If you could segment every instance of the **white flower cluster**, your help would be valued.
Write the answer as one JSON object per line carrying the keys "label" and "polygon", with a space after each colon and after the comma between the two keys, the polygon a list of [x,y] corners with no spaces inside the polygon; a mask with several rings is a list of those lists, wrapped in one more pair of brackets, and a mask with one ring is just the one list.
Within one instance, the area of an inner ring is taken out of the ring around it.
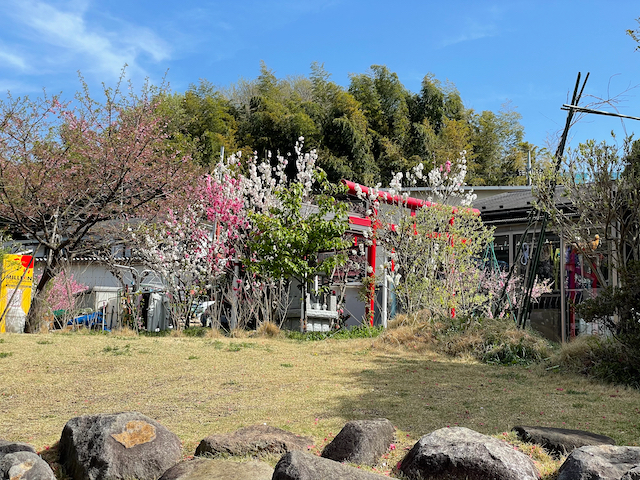
{"label": "white flower cluster", "polygon": [[390,273],[386,275],[386,277],[387,281],[391,283],[392,285],[397,286],[400,284],[401,278],[401,274],[396,272],[390,272]]}
{"label": "white flower cluster", "polygon": [[315,150],[311,150],[309,153],[303,154],[302,150],[304,143],[304,137],[299,137],[298,141],[295,146],[295,152],[297,157],[296,162],[297,171],[296,180],[304,186],[304,192],[303,196],[307,197],[311,191],[314,179],[314,175],[318,156]]}
{"label": "white flower cluster", "polygon": [[360,242],[359,246],[361,250],[362,251],[363,251],[365,246],[369,246],[373,245],[374,236],[374,232],[372,228],[368,227],[363,230],[362,234],[363,238],[362,242]]}
{"label": "white flower cluster", "polygon": [[401,191],[402,189],[402,183],[403,173],[401,172],[397,172],[399,173],[394,173],[392,178],[389,184],[389,192],[391,195],[395,195]]}
{"label": "white flower cluster", "polygon": [[[289,181],[287,177],[286,170],[290,160],[278,153],[275,157],[275,163],[271,152],[267,152],[267,157],[264,161],[260,161],[255,151],[253,156],[246,161],[247,174],[239,176],[241,193],[245,200],[245,207],[248,211],[267,212],[270,208],[279,206],[279,202],[276,194],[278,190],[287,186]],[[294,180],[303,185],[303,197],[309,197],[315,178],[318,155],[314,149],[307,153],[303,153],[304,137],[299,137],[294,148],[296,157],[295,161],[297,172]],[[241,166],[241,151],[218,164],[214,174],[215,179],[221,178],[226,174],[231,174],[234,168]],[[238,177],[237,173],[232,175]]]}
{"label": "white flower cluster", "polygon": [[[450,198],[456,197],[459,203],[465,206],[469,206],[477,197],[472,190],[465,192],[467,170],[466,151],[463,150],[455,163],[448,161],[424,174],[424,165],[421,163],[411,169],[412,170],[403,174],[402,172],[395,173],[389,185],[389,194],[394,195],[398,194],[403,190],[402,180],[405,179],[407,186],[415,186],[422,182],[426,181],[426,186],[430,187],[432,193],[427,200],[442,203],[447,203]],[[401,202],[407,202],[408,193],[402,193]]]}
{"label": "white flower cluster", "polygon": [[364,192],[359,184],[355,185],[356,196],[361,200],[370,202],[373,208],[379,208],[379,196],[381,192],[381,183],[379,183],[374,187],[368,188],[367,192]]}

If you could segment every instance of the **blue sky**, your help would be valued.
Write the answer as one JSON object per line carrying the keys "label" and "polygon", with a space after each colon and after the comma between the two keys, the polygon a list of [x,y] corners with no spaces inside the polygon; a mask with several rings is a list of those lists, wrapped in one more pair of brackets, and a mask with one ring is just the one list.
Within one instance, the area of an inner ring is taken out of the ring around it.
{"label": "blue sky", "polygon": [[[621,113],[640,116],[640,88],[631,88],[640,83],[640,52],[625,30],[637,27],[640,5],[637,0],[577,1],[513,0],[509,1],[457,0],[442,1],[314,0],[243,0],[229,1],[183,0],[179,2],[136,0],[1,0],[0,5],[0,92],[11,91],[13,95],[39,95],[45,87],[48,93],[61,93],[69,99],[79,87],[78,70],[96,93],[101,83],[114,85],[124,64],[128,64],[127,75],[139,86],[145,77],[158,84],[165,74],[172,90],[183,91],[201,78],[223,88],[241,79],[257,78],[262,60],[280,79],[289,75],[309,75],[311,62],[323,63],[335,82],[348,87],[350,73],[364,73],[373,64],[387,65],[410,91],[418,92],[422,78],[432,72],[439,80],[452,82],[458,89],[466,106],[475,110],[499,110],[506,101],[521,114],[527,140],[539,146],[553,146],[553,137],[563,128],[566,115],[560,108],[570,95],[578,72],[592,72],[585,93],[603,98],[625,92],[617,108]],[[590,116],[578,123],[571,132],[571,146],[587,138],[608,139],[612,129],[621,137],[637,131],[640,137],[640,122]]]}

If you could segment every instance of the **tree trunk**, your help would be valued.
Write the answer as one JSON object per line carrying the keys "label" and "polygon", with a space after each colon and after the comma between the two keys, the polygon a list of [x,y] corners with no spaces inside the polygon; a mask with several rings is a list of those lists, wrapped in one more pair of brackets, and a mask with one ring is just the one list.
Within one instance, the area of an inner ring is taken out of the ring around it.
{"label": "tree trunk", "polygon": [[44,300],[44,295],[45,289],[49,282],[55,277],[52,265],[47,265],[44,270],[42,275],[36,287],[35,293],[32,299],[30,308],[26,318],[25,327],[25,333],[36,333],[39,331],[44,315],[44,310],[46,306]]}

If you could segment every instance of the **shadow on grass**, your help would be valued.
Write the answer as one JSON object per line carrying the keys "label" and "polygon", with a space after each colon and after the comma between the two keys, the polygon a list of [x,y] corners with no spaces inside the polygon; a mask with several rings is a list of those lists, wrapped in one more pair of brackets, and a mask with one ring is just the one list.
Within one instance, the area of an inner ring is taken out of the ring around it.
{"label": "shadow on grass", "polygon": [[[615,387],[590,384],[579,376],[560,374],[541,374],[533,368],[518,366],[498,366],[442,360],[432,360],[413,355],[379,354],[369,361],[369,368],[364,368],[353,376],[350,390],[341,397],[335,413],[346,420],[366,419],[380,417],[388,418],[398,429],[415,438],[444,427],[463,426],[485,434],[492,435],[510,431],[515,425],[538,425],[587,430],[613,437],[620,444],[634,445],[640,432],[640,424],[634,416],[632,407],[640,398],[636,391],[625,391],[625,395],[615,394]],[[578,403],[574,392],[583,392]]]}

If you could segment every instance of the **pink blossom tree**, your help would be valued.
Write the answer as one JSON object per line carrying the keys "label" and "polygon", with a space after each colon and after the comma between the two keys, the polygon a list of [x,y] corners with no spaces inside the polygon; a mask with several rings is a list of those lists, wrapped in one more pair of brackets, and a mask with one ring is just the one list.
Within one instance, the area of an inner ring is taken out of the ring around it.
{"label": "pink blossom tree", "polygon": [[166,219],[153,225],[141,225],[136,230],[130,229],[130,237],[145,266],[160,275],[170,297],[170,305],[174,326],[178,327],[183,323],[188,325],[194,301],[210,294],[223,276],[227,273],[236,254],[237,243],[248,224],[245,216],[243,199],[240,193],[240,180],[224,174],[217,178],[207,175],[197,180],[195,186],[187,188],[183,193],[183,204],[168,211]]}
{"label": "pink blossom tree", "polygon": [[[480,276],[479,286],[486,299],[484,303],[478,306],[478,313],[487,318],[509,318],[514,321],[517,308],[521,305],[524,294],[524,277],[521,275],[513,275],[509,277],[508,272],[494,268],[485,268]],[[539,280],[537,277],[531,295],[531,301],[536,304],[543,294],[552,293],[551,279]],[[498,302],[504,290],[506,296],[506,300],[502,302]]]}
{"label": "pink blossom tree", "polygon": [[61,310],[73,310],[77,305],[77,294],[87,291],[88,287],[75,281],[73,274],[67,275],[63,269],[52,281],[49,289],[47,290],[46,297],[47,302],[52,311]]}
{"label": "pink blossom tree", "polygon": [[[289,303],[289,280],[295,276],[305,289],[310,273],[329,270],[343,259],[341,254],[318,260],[319,251],[344,249],[342,235],[346,229],[345,207],[331,196],[323,174],[316,166],[316,152],[304,153],[301,138],[295,146],[296,177],[291,181],[284,173],[289,160],[281,155],[261,160],[254,156],[246,160],[238,153],[221,162],[210,176],[205,176],[193,187],[182,192],[183,206],[168,211],[164,220],[153,225],[143,225],[128,233],[146,267],[156,272],[162,277],[168,292],[175,326],[188,323],[194,301],[206,297],[216,301],[214,315],[220,315],[222,303],[235,304],[241,300],[242,308],[236,309],[238,324],[268,320],[283,320]],[[323,195],[311,191],[314,186],[323,189]],[[238,262],[243,262],[243,270],[238,267]]]}
{"label": "pink blossom tree", "polygon": [[55,276],[64,260],[69,260],[110,239],[104,234],[105,227],[134,217],[146,219],[153,217],[174,193],[183,189],[191,177],[188,173],[192,168],[189,156],[170,147],[166,140],[164,119],[157,113],[156,101],[158,90],[146,85],[136,94],[131,87],[123,93],[120,83],[115,89],[105,88],[103,101],[98,101],[91,96],[86,85],[73,102],[63,102],[57,97],[44,96],[36,100],[8,97],[0,103],[0,214],[16,236],[32,240],[46,253],[43,273],[35,289],[35,296],[27,321],[27,331],[37,329],[40,301],[47,285]]}

